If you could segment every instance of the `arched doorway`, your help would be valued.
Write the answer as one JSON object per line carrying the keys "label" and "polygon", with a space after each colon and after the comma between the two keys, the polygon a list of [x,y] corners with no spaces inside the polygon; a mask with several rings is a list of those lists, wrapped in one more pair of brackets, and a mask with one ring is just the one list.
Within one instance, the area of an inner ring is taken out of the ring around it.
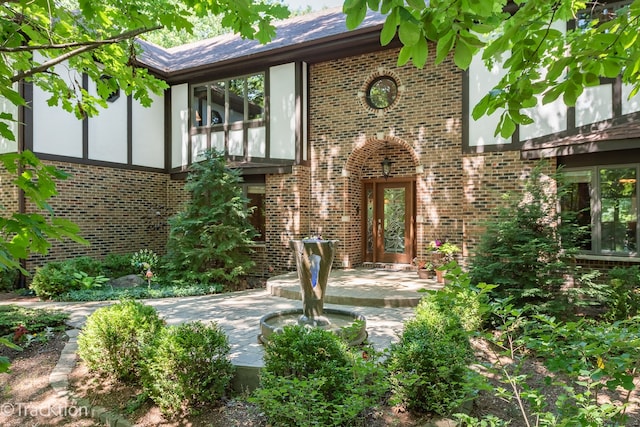
{"label": "arched doorway", "polygon": [[[418,160],[412,148],[404,141],[391,137],[381,139],[369,139],[360,147],[353,151],[347,163],[347,169],[350,173],[349,185],[353,187],[349,193],[354,195],[358,194],[361,200],[359,216],[361,241],[361,259],[365,262],[410,264],[416,253],[415,243],[416,181],[415,172]],[[383,176],[381,163],[386,157],[392,162],[391,173],[387,178]]]}

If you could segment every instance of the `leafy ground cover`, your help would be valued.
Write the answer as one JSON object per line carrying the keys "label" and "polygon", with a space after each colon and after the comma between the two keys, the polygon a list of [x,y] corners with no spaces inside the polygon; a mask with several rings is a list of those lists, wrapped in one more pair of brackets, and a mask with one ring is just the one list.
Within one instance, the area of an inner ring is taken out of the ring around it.
{"label": "leafy ground cover", "polygon": [[[267,421],[255,406],[247,403],[242,396],[235,399],[224,400],[219,406],[203,408],[201,412],[188,417],[170,420],[164,417],[158,408],[147,402],[135,408],[135,401],[141,390],[105,380],[89,374],[84,364],[80,362],[70,376],[70,385],[76,393],[89,399],[93,404],[117,410],[141,427],[190,425],[195,426],[237,426],[260,427],[267,426]],[[57,404],[57,398],[49,386],[48,377],[58,358],[66,339],[63,333],[51,340],[18,353],[13,353],[12,374],[0,374],[0,387],[3,391],[2,399],[5,403],[27,402],[30,408],[46,407]],[[386,406],[370,412],[368,416],[367,427],[393,426],[404,427],[425,426],[431,420],[427,417],[413,415],[400,408]],[[67,418],[47,416],[46,410],[26,417],[0,415],[0,424],[7,427],[33,425],[62,425],[74,427],[97,426],[95,421],[85,417]],[[525,425],[519,422],[517,405],[503,402],[492,393],[482,391],[474,402],[471,413],[476,416],[491,414],[513,420],[510,425],[516,427]],[[544,379],[548,373],[541,363],[533,361],[522,368],[531,375],[530,383],[544,384]],[[640,398],[636,391],[630,401],[628,426],[640,426]],[[493,360],[492,353],[485,342],[475,340],[474,345],[477,355],[487,361]],[[549,399],[554,399],[561,390],[547,385],[544,390]],[[135,410],[127,414],[127,407]],[[609,400],[611,395],[601,397]],[[6,354],[7,349],[0,352]]]}

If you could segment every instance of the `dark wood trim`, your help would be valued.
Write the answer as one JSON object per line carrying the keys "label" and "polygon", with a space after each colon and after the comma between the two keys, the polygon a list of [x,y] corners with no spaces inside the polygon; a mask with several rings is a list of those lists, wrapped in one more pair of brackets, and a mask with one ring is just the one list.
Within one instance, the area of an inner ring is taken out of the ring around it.
{"label": "dark wood trim", "polygon": [[538,148],[534,148],[521,151],[521,158],[527,160],[533,160],[547,158],[588,154],[602,153],[640,148],[640,140],[637,139],[633,140],[616,140],[594,141],[579,143],[567,144],[559,146],[550,146]]}
{"label": "dark wood trim", "polygon": [[640,142],[633,147],[629,147],[627,150],[599,152],[594,152],[576,155],[562,156],[558,156],[558,164],[568,168],[588,167],[604,165],[638,163],[637,159],[640,159]]}
{"label": "dark wood trim", "polygon": [[618,78],[616,78],[612,88],[612,104],[613,108],[612,109],[613,117],[621,117],[622,115],[622,82],[620,75]]}
{"label": "dark wood trim", "polygon": [[[271,166],[257,167],[237,167],[241,172],[241,176],[252,176],[286,174],[290,174],[294,171],[292,165],[269,165]],[[170,180],[185,180],[189,174],[189,170],[178,170],[177,168],[170,172]],[[253,183],[257,181],[249,181]]]}
{"label": "dark wood trim", "polygon": [[127,130],[127,164],[132,166],[133,162],[133,116],[132,112],[133,106],[133,100],[130,94],[126,99],[126,106],[127,110],[126,115],[127,124],[126,122]]}
{"label": "dark wood trim", "polygon": [[164,91],[164,98],[163,96],[164,104],[164,169],[167,174],[170,171],[172,167],[171,163],[172,159],[172,119],[171,114],[172,110],[171,99],[171,86]]}
{"label": "dark wood trim", "polygon": [[469,69],[467,69],[462,72],[462,115],[461,119],[462,129],[462,152],[465,153],[470,152],[469,137],[470,112],[469,87],[470,89],[469,78]]}
{"label": "dark wood trim", "polygon": [[304,142],[306,137],[306,157],[302,153],[302,159],[305,165],[310,165],[311,159],[311,134],[310,130],[311,122],[311,115],[310,90],[311,81],[310,76],[310,68],[309,64],[305,62],[301,62],[301,69],[306,78],[306,85],[303,89],[303,95],[304,117],[306,120],[306,126],[303,127],[303,140]]}
{"label": "dark wood trim", "polygon": [[[25,107],[19,107],[19,126],[18,145],[18,149],[22,151],[27,150],[33,151],[33,131],[34,127],[33,114],[33,83],[29,82],[21,82],[22,92],[22,96],[26,103]],[[22,136],[20,136],[20,132],[22,132]]]}
{"label": "dark wood trim", "polygon": [[[89,118],[86,114],[82,120],[82,155],[83,159],[89,159]],[[83,72],[82,79],[82,83],[83,89],[88,92],[89,88],[89,79],[87,74]]]}
{"label": "dark wood trim", "polygon": [[382,177],[378,178],[371,178],[360,180],[364,184],[362,185],[369,183],[392,183],[401,182],[399,183],[411,181],[415,182],[417,177],[413,176],[404,176],[402,177],[390,177],[386,179]]}
{"label": "dark wood trim", "polygon": [[89,159],[55,155],[46,153],[34,152],[40,160],[56,161],[83,165],[109,167],[117,169],[134,170],[161,173],[166,173],[165,168],[157,168],[113,162],[109,162]]}
{"label": "dark wood trim", "polygon": [[294,87],[295,107],[295,162],[298,164],[306,163],[303,157],[303,146],[304,142],[302,126],[303,120],[302,121],[303,111],[303,101],[302,81],[303,71],[301,62],[295,62],[294,67],[295,83]]}
{"label": "dark wood trim", "polygon": [[265,96],[264,105],[264,118],[263,120],[265,128],[265,156],[269,158],[271,151],[270,124],[270,98],[271,94],[270,87],[271,83],[270,70],[268,69],[264,71],[265,76],[264,83],[264,98]]}

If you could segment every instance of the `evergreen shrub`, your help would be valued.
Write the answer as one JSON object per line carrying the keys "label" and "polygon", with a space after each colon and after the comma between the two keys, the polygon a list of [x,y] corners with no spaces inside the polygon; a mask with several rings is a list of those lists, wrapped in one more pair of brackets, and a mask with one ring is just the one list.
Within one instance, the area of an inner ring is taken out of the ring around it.
{"label": "evergreen shrub", "polygon": [[137,383],[141,375],[143,353],[146,347],[154,342],[164,323],[154,308],[132,300],[125,300],[107,307],[99,308],[89,316],[78,338],[78,354],[85,362],[90,370],[113,377],[126,383]]}
{"label": "evergreen shrub", "polygon": [[232,379],[235,368],[228,359],[230,348],[226,334],[215,324],[207,325],[201,322],[192,322],[174,326],[170,326],[162,330],[155,345],[149,348],[145,355],[144,386],[152,400],[157,404],[163,413],[191,412],[201,405],[214,402],[223,397]]}
{"label": "evergreen shrub", "polygon": [[319,425],[328,426],[351,425],[361,421],[365,410],[378,404],[388,389],[385,372],[377,360],[377,355],[370,349],[364,351],[360,349],[351,351],[343,340],[333,333],[322,329],[295,325],[285,327],[282,333],[272,334],[265,348],[264,360],[265,364],[261,376],[261,385],[253,394],[252,401],[257,403],[266,415],[272,425],[283,426],[312,426]]}
{"label": "evergreen shrub", "polygon": [[448,415],[468,397],[470,391],[467,386],[470,375],[469,363],[473,360],[473,352],[466,332],[457,316],[451,312],[442,308],[433,297],[428,296],[422,299],[414,318],[406,322],[399,342],[391,346],[391,353],[388,364],[393,395],[392,402],[401,404],[412,410],[443,415]]}
{"label": "evergreen shrub", "polygon": [[228,167],[223,155],[214,151],[207,151],[204,160],[192,165],[185,188],[190,195],[189,200],[182,211],[169,219],[170,230],[165,261],[166,274],[171,282],[186,284],[219,284],[235,286],[239,283],[241,278],[249,274],[255,265],[252,256],[253,237],[257,234],[249,220],[250,211],[247,207],[249,200],[243,195],[239,172]]}

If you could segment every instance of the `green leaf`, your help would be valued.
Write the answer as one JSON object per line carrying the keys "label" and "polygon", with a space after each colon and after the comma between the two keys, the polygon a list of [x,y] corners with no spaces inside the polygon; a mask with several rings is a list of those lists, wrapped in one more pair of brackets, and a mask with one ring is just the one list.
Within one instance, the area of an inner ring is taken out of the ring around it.
{"label": "green leaf", "polygon": [[563,85],[557,85],[557,86],[550,88],[543,96],[543,104],[547,104],[552,102],[556,100],[563,92]]}
{"label": "green leaf", "polygon": [[412,59],[413,63],[417,68],[421,69],[425,66],[428,56],[428,44],[425,38],[421,38],[418,42],[412,49]]}
{"label": "green leaf", "polygon": [[574,84],[570,81],[566,83],[563,97],[564,103],[568,106],[574,106],[578,98],[582,91],[582,87]]}
{"label": "green leaf", "polygon": [[455,33],[452,31],[448,31],[438,40],[436,48],[436,56],[435,63],[438,64],[443,62],[446,58],[453,47],[455,40]]}
{"label": "green leaf", "polygon": [[485,114],[487,110],[489,101],[489,96],[485,96],[477,103],[473,109],[472,114],[473,120],[477,120]]}
{"label": "green leaf", "polygon": [[400,51],[398,55],[397,66],[403,66],[408,63],[408,62],[411,58],[411,47],[405,46],[403,46]]}
{"label": "green leaf", "polygon": [[0,337],[0,345],[3,345],[9,348],[17,351],[21,351],[23,350],[22,347],[19,346],[15,344],[11,341],[3,337]]}
{"label": "green leaf", "polygon": [[367,0],[367,5],[369,9],[373,11],[377,11],[379,7],[380,3],[380,0]]}
{"label": "green leaf", "polygon": [[457,42],[455,47],[454,60],[455,64],[460,68],[464,70],[468,69],[473,57],[473,52],[472,50],[463,39],[459,38]]}
{"label": "green leaf", "polygon": [[404,46],[414,46],[421,38],[421,29],[418,25],[413,22],[400,20],[399,25],[398,33],[400,40]]}
{"label": "green leaf", "polygon": [[386,19],[380,34],[380,39],[381,45],[386,46],[392,41],[395,36],[397,28],[397,19],[396,14],[392,13]]}
{"label": "green leaf", "polygon": [[406,0],[407,4],[413,8],[417,10],[424,10],[426,7],[426,5],[424,0]]}
{"label": "green leaf", "polygon": [[498,129],[496,130],[496,134],[499,132],[503,138],[510,138],[516,130],[516,124],[512,119],[508,112],[503,112],[501,116],[500,121],[498,125]]}
{"label": "green leaf", "polygon": [[347,2],[345,5],[344,11],[346,15],[346,24],[347,28],[351,30],[357,28],[362,22],[366,16],[367,8],[366,2],[363,0],[355,0],[353,6],[347,9]]}
{"label": "green leaf", "polygon": [[617,60],[607,58],[602,61],[603,76],[610,78],[616,78],[620,74],[622,70],[620,64]]}

